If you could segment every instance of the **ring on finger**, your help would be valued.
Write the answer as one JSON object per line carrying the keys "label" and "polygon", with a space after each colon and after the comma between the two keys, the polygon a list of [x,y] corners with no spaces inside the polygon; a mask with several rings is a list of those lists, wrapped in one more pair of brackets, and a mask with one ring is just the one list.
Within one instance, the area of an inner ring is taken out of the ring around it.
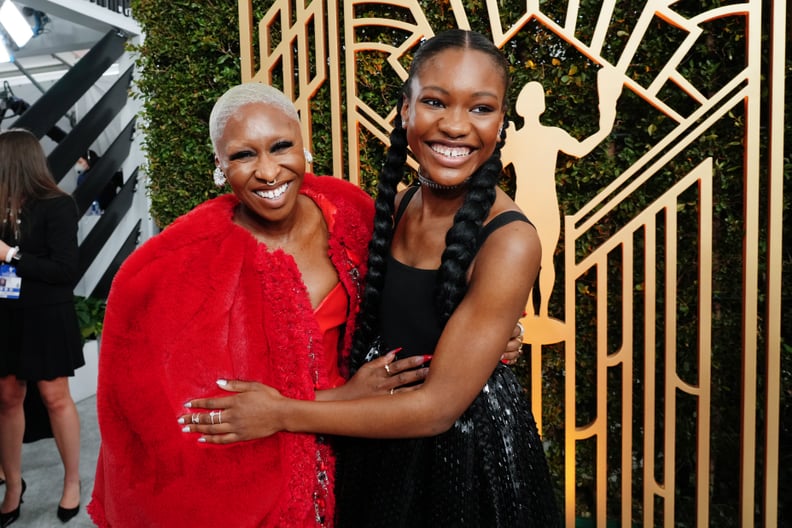
{"label": "ring on finger", "polygon": [[384,369],[385,369],[387,374],[390,375],[391,373],[390,369],[390,365],[389,364],[385,364],[387,365],[384,365]]}
{"label": "ring on finger", "polygon": [[525,329],[523,325],[519,320],[516,325],[520,330],[518,337],[521,341],[523,337],[525,332]]}
{"label": "ring on finger", "polygon": [[390,395],[394,395],[395,388],[391,388],[390,391]]}
{"label": "ring on finger", "polygon": [[217,412],[218,422],[216,423],[221,424],[222,422],[222,410],[220,410]]}
{"label": "ring on finger", "polygon": [[200,423],[199,420],[199,416],[197,413],[193,413],[191,419],[191,420],[193,424],[197,424]]}
{"label": "ring on finger", "polygon": [[210,423],[212,424],[216,423],[214,421],[216,413],[215,411],[211,411],[209,414],[210,418]]}

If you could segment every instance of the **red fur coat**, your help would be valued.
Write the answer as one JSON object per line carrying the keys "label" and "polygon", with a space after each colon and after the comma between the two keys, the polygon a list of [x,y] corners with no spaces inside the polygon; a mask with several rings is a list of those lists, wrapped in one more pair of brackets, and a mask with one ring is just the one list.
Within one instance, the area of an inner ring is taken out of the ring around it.
{"label": "red fur coat", "polygon": [[[292,257],[279,250],[271,252],[231,219],[237,200],[232,194],[206,202],[178,220],[131,255],[118,272],[110,294],[101,345],[97,405],[102,440],[92,501],[87,510],[100,527],[252,527],[256,526],[303,527],[316,525],[314,493],[319,493],[319,507],[325,509],[327,526],[333,522],[333,459],[328,447],[309,434],[280,433],[270,438],[222,446],[197,443],[197,435],[183,433],[177,421],[188,399],[223,395],[214,382],[220,378],[261,381],[294,398],[313,399],[315,388],[323,388],[327,374],[315,385],[312,377],[318,373],[307,350],[321,358],[322,340],[304,284]],[[321,207],[330,232],[329,255],[351,300],[342,353],[348,353],[373,215],[372,201],[362,190],[340,179],[307,174],[301,190]],[[319,473],[326,469],[330,482],[320,483]]]}

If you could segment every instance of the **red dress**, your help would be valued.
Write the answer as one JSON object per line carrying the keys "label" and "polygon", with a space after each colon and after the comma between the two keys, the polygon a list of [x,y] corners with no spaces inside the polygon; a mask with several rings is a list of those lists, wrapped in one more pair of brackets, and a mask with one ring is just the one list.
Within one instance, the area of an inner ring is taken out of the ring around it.
{"label": "red dress", "polygon": [[330,389],[342,385],[345,381],[339,370],[337,350],[342,336],[343,326],[346,322],[349,303],[349,298],[340,281],[327,295],[314,310],[314,314],[320,329],[324,346],[324,354],[322,362],[326,371],[327,384]]}

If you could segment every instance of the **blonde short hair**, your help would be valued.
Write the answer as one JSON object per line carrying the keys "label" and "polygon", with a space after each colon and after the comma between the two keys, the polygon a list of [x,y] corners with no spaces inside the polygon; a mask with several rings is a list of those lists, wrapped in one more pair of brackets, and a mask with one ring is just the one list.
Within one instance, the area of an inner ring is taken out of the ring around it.
{"label": "blonde short hair", "polygon": [[274,105],[283,111],[288,117],[294,119],[299,125],[299,115],[292,101],[279,90],[271,86],[256,82],[238,84],[226,91],[216,102],[211,112],[209,122],[210,136],[214,150],[217,151],[217,143],[222,135],[229,119],[243,106],[253,103],[260,103]]}

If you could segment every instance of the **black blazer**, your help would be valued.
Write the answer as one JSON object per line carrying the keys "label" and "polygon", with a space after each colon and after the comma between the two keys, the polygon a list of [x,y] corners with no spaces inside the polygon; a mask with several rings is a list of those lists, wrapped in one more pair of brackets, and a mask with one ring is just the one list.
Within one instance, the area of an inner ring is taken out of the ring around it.
{"label": "black blazer", "polygon": [[18,243],[21,259],[15,262],[17,273],[22,279],[20,298],[9,302],[16,302],[26,305],[40,305],[73,302],[73,290],[79,278],[79,256],[77,235],[79,209],[70,194],[48,199],[34,201],[24,205],[21,217],[21,239]]}

